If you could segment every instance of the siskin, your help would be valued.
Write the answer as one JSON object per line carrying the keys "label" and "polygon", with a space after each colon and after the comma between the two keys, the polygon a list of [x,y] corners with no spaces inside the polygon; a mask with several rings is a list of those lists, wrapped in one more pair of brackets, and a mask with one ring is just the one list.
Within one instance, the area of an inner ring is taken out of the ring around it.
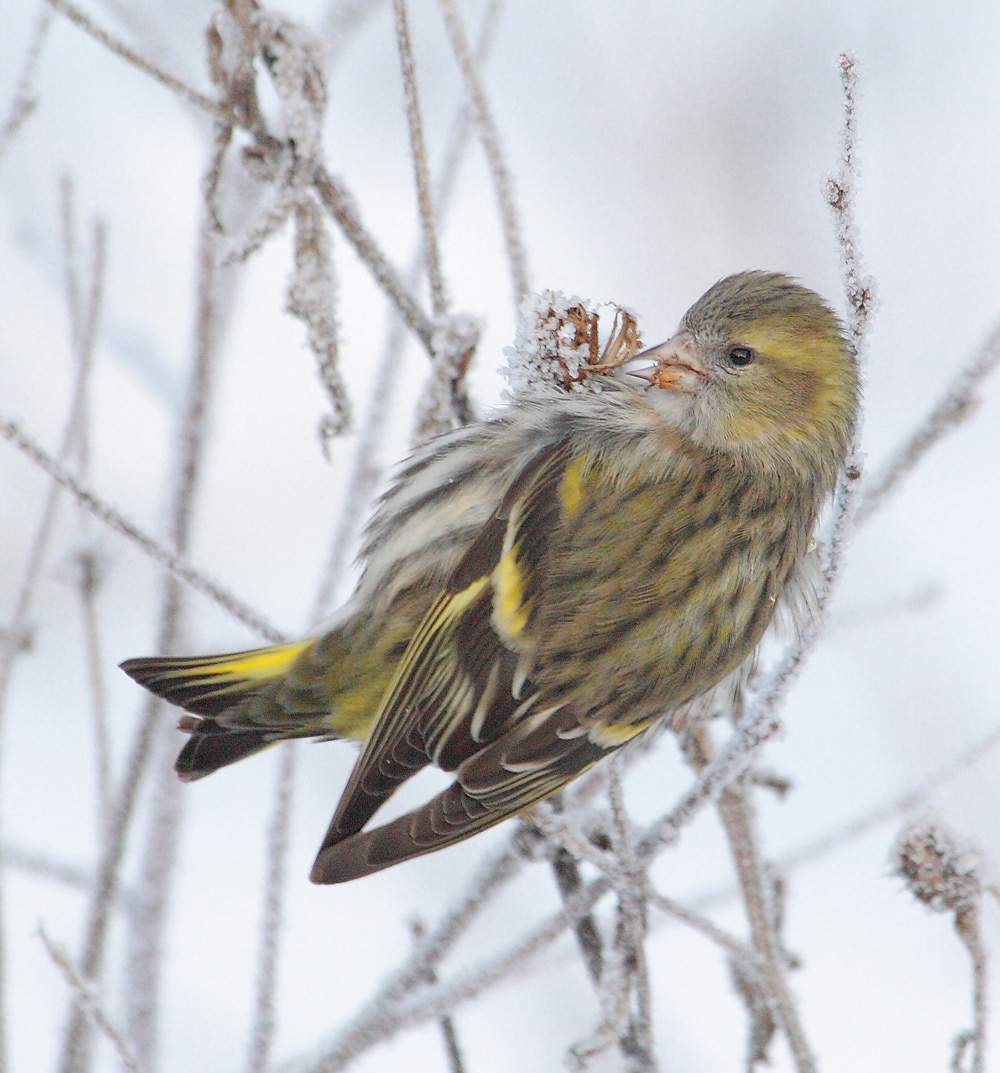
{"label": "siskin", "polygon": [[[406,460],[366,529],[361,555],[365,570],[352,600],[314,635],[292,644],[218,657],[130,659],[121,666],[135,681],[190,712],[179,724],[190,736],[175,765],[181,779],[193,780],[282,740],[303,737],[356,739],[363,747],[310,874],[316,884],[346,881],[458,842],[537,803],[658,721],[681,728],[694,702],[747,662],[781,604],[799,615],[816,572],[811,545],[818,517],[835,486],[855,426],[859,391],[856,363],[839,318],[820,297],[786,276],[758,271],[723,278],[693,305],[670,340],[645,352],[646,371],[604,378],[601,392],[524,398],[494,418],[445,434]],[[372,830],[365,825],[402,782],[430,763],[455,774],[454,783],[423,806]]]}

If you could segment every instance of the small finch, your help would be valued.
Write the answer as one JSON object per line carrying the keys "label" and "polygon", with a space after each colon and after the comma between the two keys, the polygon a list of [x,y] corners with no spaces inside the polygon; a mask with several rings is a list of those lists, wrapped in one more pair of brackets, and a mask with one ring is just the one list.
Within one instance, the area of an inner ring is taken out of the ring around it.
{"label": "small finch", "polygon": [[[192,713],[179,724],[190,736],[175,765],[181,779],[193,780],[282,740],[303,737],[356,739],[363,747],[311,871],[314,883],[344,882],[458,842],[536,804],[655,723],[682,727],[693,702],[746,664],[781,605],[801,616],[816,575],[812,543],[818,516],[834,489],[856,422],[859,390],[856,362],[838,317],[820,297],[784,275],[757,271],[723,278],[693,305],[670,340],[643,353],[644,371],[601,376],[601,391],[524,396],[498,415],[431,440],[403,464],[368,525],[360,554],[364,572],[352,600],[314,635],[292,644],[218,657],[130,659],[121,667],[139,683]],[[424,805],[382,826],[365,827],[401,783],[430,763],[455,775],[451,785]]]}

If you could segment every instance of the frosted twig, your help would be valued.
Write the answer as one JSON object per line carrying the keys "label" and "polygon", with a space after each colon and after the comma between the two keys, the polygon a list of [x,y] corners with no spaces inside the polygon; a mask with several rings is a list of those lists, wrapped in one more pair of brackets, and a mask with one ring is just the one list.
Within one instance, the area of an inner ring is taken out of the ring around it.
{"label": "frosted twig", "polygon": [[443,317],[447,310],[446,294],[440,261],[421,111],[419,93],[405,0],[393,0],[394,22],[404,86],[411,154],[423,243],[423,259],[426,267],[433,311],[436,318]]}
{"label": "frosted twig", "polygon": [[761,973],[760,959],[754,950],[716,925],[710,920],[689,907],[650,888],[647,883],[646,895],[649,905],[659,910],[671,918],[680,921],[718,945],[732,957],[744,964],[759,977]]}
{"label": "frosted twig", "polygon": [[[442,1015],[438,1020],[443,1040],[450,1073],[463,1073],[464,1065],[454,1020],[450,1015]],[[411,931],[415,940],[419,941],[425,933],[425,926],[419,918],[411,920]],[[439,980],[435,969],[428,969],[425,978],[426,982],[433,984]]]}
{"label": "frosted twig", "polygon": [[339,345],[336,311],[336,289],[330,240],[325,228],[319,205],[313,197],[307,194],[302,196],[295,209],[294,272],[288,284],[286,309],[305,323],[310,347],[316,357],[320,379],[332,408],[332,414],[326,416],[321,425],[321,440],[325,453],[330,438],[344,432],[350,425],[351,415],[349,399],[338,367]]}
{"label": "frosted twig", "polygon": [[[856,58],[846,52],[839,56],[844,120],[839,173],[827,180],[826,195],[833,213],[848,311],[848,329],[853,349],[859,363],[865,358],[871,319],[876,305],[874,281],[865,268],[861,252],[855,213],[858,66]],[[841,567],[860,497],[862,469],[859,447],[861,430],[859,413],[858,425],[854,427],[846,467],[837,488],[823,569],[825,585],[824,602],[829,595]]]}
{"label": "frosted twig", "polygon": [[318,166],[314,176],[315,187],[325,208],[339,224],[345,236],[371,272],[404,321],[429,353],[433,353],[432,339],[434,328],[432,322],[400,279],[398,271],[387,259],[372,236],[362,224],[357,207],[341,181],[322,166]]}
{"label": "frosted twig", "polygon": [[[153,711],[153,740],[146,762],[154,782],[146,825],[142,833],[142,848],[136,892],[136,907],[125,922],[126,942],[124,965],[124,1000],[126,1025],[141,1061],[148,1066],[155,1065],[157,1039],[159,995],[169,900],[169,887],[175,868],[180,823],[186,799],[182,797],[182,786],[173,769],[172,761],[176,751],[176,734],[169,721],[162,719],[163,707],[161,703]],[[176,580],[169,577],[164,581],[171,587],[176,587]]]}
{"label": "frosted twig", "polygon": [[76,501],[111,529],[128,540],[186,584],[208,598],[265,639],[276,645],[287,639],[258,613],[187,562],[183,556],[172,551],[74,477],[69,471],[32,438],[15,422],[0,416],[0,435],[15,446],[59,485],[71,493]]}
{"label": "frosted twig", "polygon": [[827,181],[826,196],[834,214],[841,266],[849,313],[848,327],[856,353],[863,354],[869,322],[876,302],[874,282],[865,270],[860,249],[855,213],[855,189],[856,181],[858,60],[847,52],[840,54],[838,61],[843,95],[843,125],[840,170]]}
{"label": "frosted twig", "polygon": [[[75,234],[72,216],[72,186],[66,178],[61,185],[63,233],[64,265],[70,299],[71,343],[76,359],[75,372],[70,404],[63,430],[59,451],[60,463],[68,457],[83,428],[87,387],[92,369],[93,346],[99,314],[105,265],[105,231],[100,221],[94,227],[94,256],[87,307],[81,308],[73,252]],[[49,488],[44,508],[31,548],[13,611],[0,647],[0,728],[2,726],[14,664],[20,652],[19,638],[24,634],[53,528],[58,502],[58,484],[52,484]],[[5,1012],[2,941],[0,941],[0,1069],[5,1066]]]}
{"label": "frosted twig", "polygon": [[571,854],[578,860],[589,863],[600,869],[617,889],[624,889],[630,884],[631,878],[625,868],[614,860],[613,857],[594,846],[585,838],[547,811],[544,803],[529,811],[525,818],[535,826],[548,838]]}
{"label": "frosted twig", "polygon": [[962,1034],[956,1042],[953,1063],[954,1073],[963,1073],[962,1063],[963,1053],[971,1047],[971,1060],[968,1073],[985,1073],[987,1006],[987,958],[981,935],[979,906],[976,905],[956,914],[955,927],[970,956],[973,976],[973,1026],[971,1031]]}
{"label": "frosted twig", "polygon": [[304,1069],[330,1070],[344,1067],[358,1055],[393,1033],[399,1025],[386,1023],[401,1003],[439,963],[492,897],[517,874],[525,858],[517,849],[518,837],[516,833],[496,854],[487,860],[466,893],[427,936],[423,938],[401,967],[388,978],[351,1021],[326,1044],[313,1061],[299,1060],[281,1065],[281,1070]]}
{"label": "frosted twig", "polygon": [[106,692],[104,678],[104,662],[97,616],[96,597],[99,584],[99,569],[96,556],[91,550],[77,555],[77,566],[79,573],[78,589],[80,597],[84,631],[84,637],[92,701],[95,747],[97,793],[99,808],[100,830],[105,830],[110,823],[113,791],[109,734],[108,729]]}
{"label": "frosted twig", "polygon": [[50,957],[61,973],[64,979],[72,991],[76,1007],[94,1023],[111,1044],[120,1061],[130,1073],[143,1073],[143,1067],[123,1037],[110,1020],[91,989],[73,964],[67,952],[50,938],[42,925],[38,925],[38,933]]}
{"label": "frosted twig", "polygon": [[379,1002],[375,1016],[367,1018],[363,1026],[356,1024],[331,1047],[325,1048],[311,1060],[295,1060],[280,1067],[281,1073],[307,1070],[311,1073],[332,1073],[345,1068],[363,1052],[400,1031],[453,1012],[458,1005],[472,999],[521,968],[569,929],[573,920],[589,912],[608,889],[607,879],[599,878],[589,884],[562,909],[531,931],[525,939],[506,954],[460,976],[456,980],[439,984],[420,993],[419,997],[407,1003],[399,1003],[401,996],[394,980],[392,1000]]}
{"label": "frosted twig", "polygon": [[[814,1073],[816,1066],[787,982],[785,960],[778,934],[778,918],[768,892],[756,829],[755,816],[746,780],[735,780],[724,788],[717,801],[717,809],[727,838],[750,927],[753,947],[757,954],[764,993],[761,997],[767,1002],[775,1021],[784,1031],[789,1043],[796,1069],[801,1073]],[[685,756],[696,771],[703,771],[713,761],[714,745],[709,727],[702,725],[694,728],[685,738]]]}
{"label": "frosted twig", "polygon": [[15,84],[14,91],[7,116],[0,125],[0,160],[1,162],[9,146],[20,129],[37,107],[38,99],[34,84],[41,54],[52,20],[52,12],[44,8],[40,13],[23,60],[21,71]]}
{"label": "frosted twig", "polygon": [[467,315],[460,314],[444,318],[436,322],[432,345],[432,369],[417,405],[414,439],[416,443],[421,443],[456,426],[469,423],[473,417],[464,384],[465,375],[480,338],[482,326],[479,320]]}
{"label": "frosted twig", "polygon": [[620,752],[610,762],[608,774],[608,795],[612,819],[611,828],[612,844],[629,879],[628,885],[619,892],[618,921],[615,942],[625,967],[629,990],[635,993],[635,1009],[623,1035],[619,1037],[620,1049],[635,1059],[637,1070],[655,1071],[657,1067],[653,1045],[651,995],[645,948],[647,913],[645,873],[639,868],[633,851],[631,831],[625,806],[622,780],[623,764]]}
{"label": "frosted twig", "polygon": [[[311,622],[320,621],[332,602],[334,589],[343,574],[350,549],[354,547],[364,514],[383,471],[378,459],[378,450],[394,396],[404,380],[396,374],[404,341],[403,320],[391,312],[386,336],[375,374],[356,448],[346,494],[332,538],[313,606]],[[469,141],[470,123],[465,106],[459,108],[451,127],[438,176],[435,204],[437,218],[443,221],[453,193],[459,165]],[[500,5],[499,0],[491,0],[482,22],[477,53],[481,63],[486,59]],[[412,292],[418,284],[422,259],[419,248],[411,261],[406,280],[407,291]]]}
{"label": "frosted twig", "polygon": [[204,94],[159,67],[138,53],[129,46],[100,27],[81,9],[69,0],[46,0],[54,9],[67,18],[108,49],[189,103],[221,121],[228,122],[230,117],[223,107]]}
{"label": "frosted twig", "polygon": [[277,988],[277,966],[280,930],[283,922],[283,900],[288,850],[288,839],[293,797],[297,754],[296,743],[288,742],[283,746],[278,770],[275,800],[267,836],[267,872],[264,888],[264,903],[260,928],[256,970],[254,1013],[247,1067],[248,1073],[264,1073],[269,1067],[276,1026],[275,999]]}
{"label": "frosted twig", "polygon": [[502,148],[498,131],[480,74],[479,66],[471,50],[462,16],[453,0],[438,0],[450,41],[466,85],[466,90],[472,103],[494,185],[501,220],[516,309],[529,291],[526,253],[521,235],[519,216],[513,193],[513,183]]}
{"label": "frosted twig", "polygon": [[927,452],[975,411],[977,401],[976,390],[1000,365],[1000,323],[997,323],[963,369],[958,373],[926,419],[922,422],[901,446],[894,451],[876,474],[866,483],[857,516],[858,525],[867,520],[897,488],[902,480],[912,472]]}
{"label": "frosted twig", "polygon": [[[182,808],[179,785],[170,762],[176,737],[154,707],[145,709],[151,725],[150,747],[144,756],[132,756],[140,768],[148,766],[158,744],[161,760],[156,765],[157,782],[155,803],[143,840],[139,890],[145,913],[129,921],[126,943],[126,990],[130,1028],[141,1056],[151,1064],[155,1053],[163,949],[171,882],[174,878],[177,840]],[[223,240],[213,228],[207,207],[202,214],[198,244],[192,361],[174,470],[170,519],[172,544],[182,555],[190,545],[194,523],[195,495],[201,476],[218,344],[237,280],[237,272],[220,272],[218,262]],[[173,652],[180,634],[184,592],[174,574],[164,576],[155,651],[163,653]]]}
{"label": "frosted twig", "polygon": [[761,960],[761,968],[767,1000],[775,1020],[785,1033],[796,1069],[801,1073],[815,1073],[816,1063],[802,1025],[798,1010],[788,984],[784,957],[775,923],[775,914],[767,894],[764,869],[760,855],[752,807],[743,785],[731,785],[719,796],[718,807],[729,841],[750,925],[753,945]]}

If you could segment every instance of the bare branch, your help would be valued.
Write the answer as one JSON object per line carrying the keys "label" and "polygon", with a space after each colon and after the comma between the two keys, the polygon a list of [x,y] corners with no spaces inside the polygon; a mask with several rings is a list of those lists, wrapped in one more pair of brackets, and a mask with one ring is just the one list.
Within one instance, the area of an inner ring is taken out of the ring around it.
{"label": "bare branch", "polygon": [[321,439],[326,452],[329,439],[346,431],[351,421],[350,402],[338,367],[339,351],[339,335],[335,308],[336,288],[332,257],[332,248],[319,206],[313,197],[304,194],[295,209],[295,269],[288,286],[286,309],[306,324],[309,344],[316,358],[320,377],[333,411],[323,421]]}
{"label": "bare branch", "polygon": [[974,906],[956,914],[955,927],[970,956],[973,976],[973,1028],[959,1038],[963,1041],[956,1047],[953,1068],[957,1073],[962,1073],[961,1064],[962,1052],[971,1047],[971,1061],[968,1073],[985,1073],[987,1007],[987,959],[981,932],[979,906]]}
{"label": "bare branch", "polygon": [[466,90],[473,105],[493,182],[501,219],[516,308],[529,292],[527,261],[513,189],[513,181],[507,166],[498,131],[481,77],[478,65],[470,47],[463,19],[453,0],[438,0],[452,47],[466,83]]}
{"label": "bare branch", "polygon": [[571,927],[574,920],[589,912],[608,889],[607,880],[600,878],[589,884],[561,910],[544,921],[508,953],[464,974],[454,981],[439,984],[420,993],[419,997],[403,1003],[395,985],[392,1000],[379,1002],[372,1015],[342,1034],[332,1047],[324,1048],[312,1060],[297,1060],[278,1068],[283,1073],[308,1070],[312,1073],[332,1073],[345,1068],[363,1052],[400,1031],[453,1012],[458,1005],[472,999],[517,971]]}
{"label": "bare branch", "polygon": [[423,241],[423,259],[426,266],[434,315],[437,319],[443,317],[448,309],[440,261],[420,103],[405,0],[393,0],[394,21],[404,85],[411,153]]}
{"label": "bare branch", "polygon": [[110,1042],[118,1058],[130,1073],[144,1073],[143,1067],[121,1034],[104,1011],[93,992],[73,964],[67,952],[48,936],[43,926],[39,925],[38,933],[50,957],[59,970],[72,992],[77,1008],[88,1017]]}
{"label": "bare branch", "polygon": [[46,0],[55,10],[70,20],[103,46],[164,86],[191,105],[224,122],[230,118],[224,108],[210,98],[159,67],[101,28],[81,9],[69,0]]}
{"label": "bare branch", "polygon": [[1000,323],[996,323],[985,340],[953,381],[927,417],[891,455],[878,472],[865,484],[862,501],[857,514],[857,524],[863,523],[887,500],[900,484],[916,467],[930,449],[972,415],[976,410],[978,389],[1000,364]]}
{"label": "bare branch", "polygon": [[[403,321],[394,313],[389,319],[387,333],[375,374],[354,456],[346,494],[332,538],[313,606],[312,622],[319,621],[331,604],[335,586],[341,578],[373,492],[383,472],[378,453],[391,403],[403,380],[395,375],[404,343]],[[459,166],[469,142],[470,124],[467,109],[463,106],[458,111],[451,126],[435,192],[435,208],[438,219],[444,220],[455,186]],[[487,57],[500,7],[500,0],[491,0],[481,25],[477,55],[481,64]],[[422,260],[419,250],[412,259],[406,278],[406,289],[412,292],[418,283]]]}
{"label": "bare branch", "polygon": [[315,187],[325,208],[339,224],[345,235],[391,301],[400,315],[429,353],[433,353],[433,324],[401,281],[398,271],[382,253],[375,240],[362,223],[356,204],[340,180],[320,165],[316,170],[314,178]]}
{"label": "bare branch", "polygon": [[173,552],[75,478],[72,474],[13,421],[0,417],[0,435],[15,446],[59,485],[70,492],[76,501],[111,529],[127,539],[183,582],[210,599],[238,620],[275,645],[287,639],[259,614],[188,563],[183,556]]}
{"label": "bare branch", "polygon": [[283,898],[287,864],[289,831],[294,790],[297,753],[296,743],[288,742],[283,746],[278,770],[275,800],[267,836],[267,873],[264,886],[264,899],[256,971],[254,1012],[247,1068],[248,1073],[265,1073],[269,1067],[276,1026],[275,1000],[277,989],[277,967],[280,932],[283,920]]}

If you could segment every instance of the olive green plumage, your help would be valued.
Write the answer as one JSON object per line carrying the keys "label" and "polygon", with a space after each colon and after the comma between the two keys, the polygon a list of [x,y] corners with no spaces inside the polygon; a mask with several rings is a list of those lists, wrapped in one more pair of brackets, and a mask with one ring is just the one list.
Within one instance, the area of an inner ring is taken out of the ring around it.
{"label": "olive green plumage", "polygon": [[[601,392],[524,398],[493,419],[443,436],[416,452],[398,473],[367,528],[361,556],[366,568],[353,599],[315,636],[289,646],[215,658],[130,660],[122,667],[138,681],[195,714],[180,723],[191,735],[176,764],[181,778],[196,778],[276,741],[297,737],[352,737],[364,744],[312,871],[315,883],[341,882],[455,842],[533,805],[659,719],[680,727],[695,702],[746,664],[781,605],[798,621],[807,612],[814,574],[810,548],[818,516],[833,490],[857,419],[858,383],[855,362],[838,318],[817,295],[778,273],[748,272],[721,280],[688,311],[673,339],[647,352],[649,371],[608,379]],[[381,827],[364,829],[378,808],[405,779],[430,762],[457,775],[451,786],[422,807]]]}

